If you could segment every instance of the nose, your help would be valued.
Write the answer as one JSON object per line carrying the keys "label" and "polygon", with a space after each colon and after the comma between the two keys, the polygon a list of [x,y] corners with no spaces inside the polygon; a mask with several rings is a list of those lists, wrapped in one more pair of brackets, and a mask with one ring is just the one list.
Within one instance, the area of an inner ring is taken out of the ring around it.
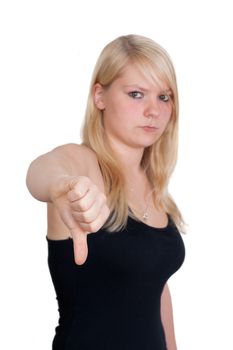
{"label": "nose", "polygon": [[147,102],[145,107],[144,114],[145,117],[150,118],[159,117],[160,113],[160,108],[159,101],[155,98],[150,98]]}

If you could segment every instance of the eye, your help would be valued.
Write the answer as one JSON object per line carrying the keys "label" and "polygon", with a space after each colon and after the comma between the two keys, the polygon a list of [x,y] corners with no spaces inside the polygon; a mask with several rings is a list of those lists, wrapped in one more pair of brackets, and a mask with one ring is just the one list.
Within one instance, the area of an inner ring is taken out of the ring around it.
{"label": "eye", "polygon": [[162,94],[159,96],[160,100],[162,100],[164,102],[168,102],[170,99],[170,95],[166,94]]}
{"label": "eye", "polygon": [[128,93],[129,96],[135,99],[139,99],[143,97],[144,96],[142,92],[138,91],[132,91]]}

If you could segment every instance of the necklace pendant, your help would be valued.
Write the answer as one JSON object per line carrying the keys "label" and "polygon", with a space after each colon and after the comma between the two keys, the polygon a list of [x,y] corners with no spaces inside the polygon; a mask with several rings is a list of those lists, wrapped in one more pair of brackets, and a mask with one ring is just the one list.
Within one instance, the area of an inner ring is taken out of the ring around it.
{"label": "necklace pendant", "polygon": [[149,216],[147,212],[146,211],[143,215],[143,220],[146,221],[147,220]]}

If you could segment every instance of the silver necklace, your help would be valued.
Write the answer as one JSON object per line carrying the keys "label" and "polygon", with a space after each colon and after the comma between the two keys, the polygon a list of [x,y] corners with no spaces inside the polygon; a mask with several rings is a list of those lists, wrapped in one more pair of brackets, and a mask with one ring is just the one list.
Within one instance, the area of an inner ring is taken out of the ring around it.
{"label": "silver necklace", "polygon": [[[143,221],[147,221],[149,217],[149,211],[148,213],[149,205],[149,201],[150,197],[154,191],[154,189],[148,193],[146,197],[146,204],[145,208],[140,215],[141,216],[142,214],[142,219]],[[132,192],[134,192],[136,191],[132,188],[130,188],[131,193]],[[135,208],[134,211],[136,212],[138,211],[135,211]]]}

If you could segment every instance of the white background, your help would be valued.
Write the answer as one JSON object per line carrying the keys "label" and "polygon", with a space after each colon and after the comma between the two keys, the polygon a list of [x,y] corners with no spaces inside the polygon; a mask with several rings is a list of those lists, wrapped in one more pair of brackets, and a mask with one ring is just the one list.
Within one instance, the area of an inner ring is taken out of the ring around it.
{"label": "white background", "polygon": [[188,234],[184,238],[186,249],[186,260],[184,265],[170,280],[177,340],[179,350],[233,349],[232,330],[232,298],[233,294],[232,277],[232,166],[232,86],[233,70],[231,1],[168,1],[135,1],[43,1],[1,1],[0,10],[0,61],[0,111],[1,115],[0,134],[1,187],[0,306],[1,332],[0,349],[51,350],[51,343],[58,317],[55,296],[47,267],[46,224],[46,205],[33,199],[27,191],[25,184],[26,171],[32,159],[60,144],[80,141],[79,135],[92,69],[101,49],[110,41],[119,35],[133,33],[149,36],[163,46],[170,53],[176,69],[180,94],[180,138],[179,159],[170,188],[189,226]]}

